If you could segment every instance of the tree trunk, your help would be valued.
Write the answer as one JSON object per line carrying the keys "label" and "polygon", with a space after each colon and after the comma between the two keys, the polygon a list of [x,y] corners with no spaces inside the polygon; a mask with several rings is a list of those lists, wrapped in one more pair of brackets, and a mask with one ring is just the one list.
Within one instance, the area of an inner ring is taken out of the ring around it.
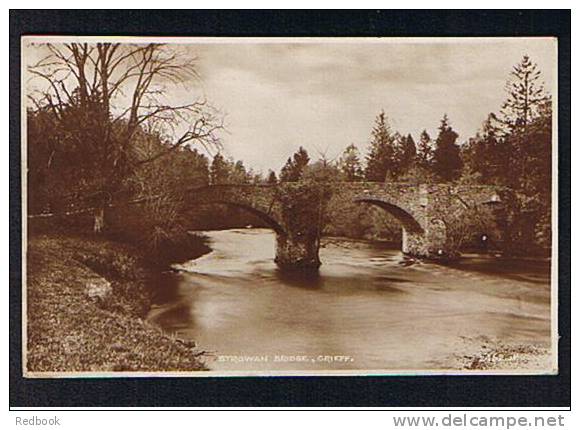
{"label": "tree trunk", "polygon": [[94,217],[94,233],[98,234],[102,233],[105,227],[105,210],[103,206],[100,207],[96,209],[95,208]]}

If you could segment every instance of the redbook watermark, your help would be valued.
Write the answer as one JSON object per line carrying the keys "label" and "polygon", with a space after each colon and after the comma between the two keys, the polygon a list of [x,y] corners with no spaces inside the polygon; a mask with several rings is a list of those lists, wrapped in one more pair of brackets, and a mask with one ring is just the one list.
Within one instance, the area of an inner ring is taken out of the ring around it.
{"label": "redbook watermark", "polygon": [[61,424],[60,417],[54,416],[46,418],[46,417],[33,416],[31,417],[24,417],[16,416],[15,421],[16,426],[60,426]]}

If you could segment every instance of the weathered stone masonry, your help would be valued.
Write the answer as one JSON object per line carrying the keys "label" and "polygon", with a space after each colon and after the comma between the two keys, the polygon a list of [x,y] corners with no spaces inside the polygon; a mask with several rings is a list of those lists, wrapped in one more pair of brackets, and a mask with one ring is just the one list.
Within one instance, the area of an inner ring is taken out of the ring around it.
{"label": "weathered stone masonry", "polygon": [[[460,186],[445,184],[414,184],[362,182],[358,183],[338,183],[331,185],[332,198],[341,201],[351,201],[376,205],[393,215],[400,223],[403,229],[402,252],[414,256],[428,258],[452,258],[456,256],[456,250],[450,244],[448,232],[457,214],[470,208],[486,205],[502,204],[506,197],[506,190],[490,186]],[[280,190],[288,184],[276,185],[215,185],[192,190],[192,203],[198,204],[221,203],[242,208],[258,216],[271,226],[277,236],[276,263],[282,267],[316,267],[320,265],[316,232],[312,229],[297,228],[296,226],[312,225],[311,213],[304,213],[298,210],[288,213],[288,207],[280,201]],[[299,218],[307,216],[311,217],[303,220]]]}

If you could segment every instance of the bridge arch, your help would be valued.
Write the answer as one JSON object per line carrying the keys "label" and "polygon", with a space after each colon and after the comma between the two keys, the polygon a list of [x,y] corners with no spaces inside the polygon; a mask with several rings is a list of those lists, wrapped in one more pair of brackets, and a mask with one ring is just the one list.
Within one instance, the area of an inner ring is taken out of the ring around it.
{"label": "bridge arch", "polygon": [[365,197],[367,198],[356,198],[353,200],[357,203],[367,203],[381,208],[393,216],[402,226],[407,232],[417,234],[424,234],[424,229],[416,218],[406,210],[398,205],[379,198]]}
{"label": "bridge arch", "polygon": [[296,220],[300,219],[299,224],[309,224],[308,220],[299,218],[306,216],[299,212],[289,217],[279,199],[279,186],[263,185],[241,185],[226,184],[201,187],[191,190],[192,203],[199,205],[221,204],[239,208],[258,217],[274,230],[276,234],[276,253],[275,260],[279,267],[284,268],[300,267],[306,269],[317,268],[321,265],[318,253],[318,243],[317,238],[310,234],[304,234],[300,229],[296,229],[295,224]]}
{"label": "bridge arch", "polygon": [[201,205],[203,206],[218,205],[223,205],[235,208],[240,209],[254,216],[262,221],[278,234],[285,235],[286,233],[285,229],[281,226],[280,222],[276,220],[274,216],[268,213],[261,208],[257,208],[253,206],[233,201],[223,200],[211,200],[213,201],[202,202]]}
{"label": "bridge arch", "polygon": [[399,204],[394,203],[384,198],[368,196],[354,198],[354,202],[359,203],[367,203],[381,208],[391,215],[399,222],[402,227],[402,252],[406,254],[417,254],[422,251],[426,240],[426,233],[425,229],[420,223],[417,218]]}
{"label": "bridge arch", "polygon": [[274,203],[275,191],[274,187],[269,186],[242,184],[237,185],[231,184],[217,184],[199,187],[189,190],[191,196],[190,205],[200,206],[221,205],[237,208],[258,218],[271,228],[278,234],[286,234],[287,232],[276,208]]}

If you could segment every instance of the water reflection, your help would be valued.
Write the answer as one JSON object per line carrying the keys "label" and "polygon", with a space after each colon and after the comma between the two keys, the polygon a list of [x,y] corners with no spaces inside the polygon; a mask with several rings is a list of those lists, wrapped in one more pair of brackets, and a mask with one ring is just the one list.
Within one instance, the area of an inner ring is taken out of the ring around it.
{"label": "water reflection", "polygon": [[323,278],[318,270],[314,271],[310,270],[301,271],[301,270],[292,271],[276,269],[274,272],[277,279],[283,284],[300,288],[313,289],[317,289],[322,287],[324,282]]}

